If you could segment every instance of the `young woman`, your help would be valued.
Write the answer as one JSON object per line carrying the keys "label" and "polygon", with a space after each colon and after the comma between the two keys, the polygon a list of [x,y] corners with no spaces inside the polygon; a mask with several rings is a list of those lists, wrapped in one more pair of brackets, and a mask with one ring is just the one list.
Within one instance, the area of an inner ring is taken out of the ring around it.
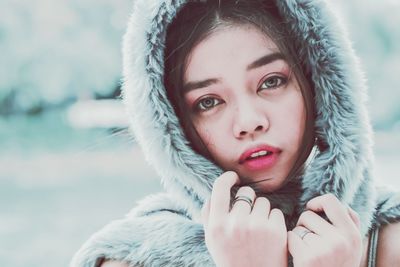
{"label": "young woman", "polygon": [[347,266],[395,266],[400,264],[400,257],[396,251],[400,238],[400,200],[398,194],[374,185],[372,175],[371,130],[364,104],[365,85],[356,60],[339,24],[324,1],[284,0],[231,0],[185,1],[137,0],[124,42],[124,99],[131,117],[132,129],[145,154],[162,178],[167,193],[149,197],[142,202],[124,219],[113,222],[91,238],[74,257],[71,266]]}

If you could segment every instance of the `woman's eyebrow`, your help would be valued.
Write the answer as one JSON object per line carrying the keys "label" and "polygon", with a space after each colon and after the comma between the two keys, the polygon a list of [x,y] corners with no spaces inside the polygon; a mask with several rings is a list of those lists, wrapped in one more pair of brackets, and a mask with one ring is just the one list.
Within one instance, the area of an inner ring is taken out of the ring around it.
{"label": "woman's eyebrow", "polygon": [[[275,52],[275,53],[268,54],[258,59],[252,63],[247,66],[247,71],[266,65],[277,60],[286,60],[283,54],[279,52]],[[213,84],[215,84],[221,82],[221,80],[216,78],[213,78],[209,79],[198,81],[189,82],[184,84],[183,89],[183,94],[187,93],[190,91],[201,88],[207,87]]]}
{"label": "woman's eyebrow", "polygon": [[275,53],[268,54],[258,59],[252,63],[247,66],[247,71],[263,66],[269,64],[274,61],[279,60],[286,60],[285,56],[282,53],[278,52],[273,52]]}
{"label": "woman's eyebrow", "polygon": [[201,88],[207,87],[213,84],[219,83],[222,80],[215,78],[211,78],[213,79],[208,79],[200,81],[189,82],[183,85],[183,92],[184,94],[190,91]]}

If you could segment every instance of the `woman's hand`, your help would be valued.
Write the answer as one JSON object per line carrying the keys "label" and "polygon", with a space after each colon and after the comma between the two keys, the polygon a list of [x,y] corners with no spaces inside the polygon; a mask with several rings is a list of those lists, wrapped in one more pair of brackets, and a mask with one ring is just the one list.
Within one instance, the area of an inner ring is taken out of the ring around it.
{"label": "woman's hand", "polygon": [[215,181],[212,192],[211,200],[206,202],[202,210],[202,220],[204,225],[206,245],[214,261],[218,267],[232,267],[237,266],[242,267],[283,266],[287,266],[287,232],[283,215],[281,211],[277,209],[270,210],[270,203],[267,198],[261,197],[257,198],[253,189],[247,186],[239,188],[236,195],[243,197],[233,202],[231,209],[230,206],[231,200],[230,198],[232,186],[240,181],[235,172],[226,172]]}
{"label": "woman's hand", "polygon": [[[293,257],[293,262],[295,267],[330,266],[335,267],[339,266],[344,267],[359,267],[362,254],[362,238],[359,230],[360,222],[357,214],[350,208],[344,205],[332,194],[327,194],[315,198],[309,201],[306,207],[308,210],[302,213],[295,228],[288,232],[288,245],[289,251]],[[327,221],[316,213],[325,213],[330,222]]]}

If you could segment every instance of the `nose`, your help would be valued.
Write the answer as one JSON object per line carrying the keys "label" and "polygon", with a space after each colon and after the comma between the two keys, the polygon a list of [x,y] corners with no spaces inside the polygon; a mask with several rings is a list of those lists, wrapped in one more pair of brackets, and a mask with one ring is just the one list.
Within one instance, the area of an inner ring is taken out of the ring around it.
{"label": "nose", "polygon": [[235,114],[233,118],[233,132],[235,137],[240,139],[241,138],[249,137],[252,138],[256,137],[256,136],[265,132],[269,129],[269,121],[266,113],[264,109],[258,109],[254,105],[241,103],[241,104],[236,110]]}

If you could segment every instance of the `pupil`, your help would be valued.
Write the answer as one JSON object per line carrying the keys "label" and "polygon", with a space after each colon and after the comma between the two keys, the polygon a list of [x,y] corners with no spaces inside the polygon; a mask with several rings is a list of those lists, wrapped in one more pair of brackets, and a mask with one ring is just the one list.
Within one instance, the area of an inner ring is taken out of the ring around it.
{"label": "pupil", "polygon": [[206,99],[204,103],[206,107],[208,107],[212,106],[212,100],[210,99]]}
{"label": "pupil", "polygon": [[272,79],[271,78],[268,82],[268,86],[269,84],[270,86],[275,84],[275,78]]}

